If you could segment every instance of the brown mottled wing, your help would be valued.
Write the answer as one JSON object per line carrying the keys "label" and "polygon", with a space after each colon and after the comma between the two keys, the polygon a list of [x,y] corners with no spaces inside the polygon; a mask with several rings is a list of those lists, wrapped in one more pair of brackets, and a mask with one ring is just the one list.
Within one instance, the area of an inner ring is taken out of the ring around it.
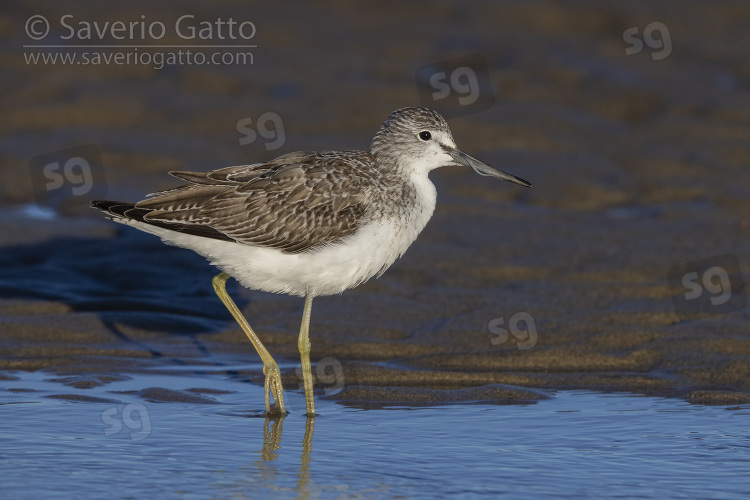
{"label": "brown mottled wing", "polygon": [[229,239],[246,244],[277,248],[290,253],[299,252],[338,241],[354,232],[365,212],[364,184],[368,178],[370,157],[366,152],[332,152],[328,153],[289,153],[268,163],[226,168],[203,173],[172,172],[173,175],[190,183],[181,187],[157,193],[135,205],[136,209],[150,210],[143,217],[144,222],[179,225],[182,232],[207,235],[209,229],[215,231],[220,239]]}

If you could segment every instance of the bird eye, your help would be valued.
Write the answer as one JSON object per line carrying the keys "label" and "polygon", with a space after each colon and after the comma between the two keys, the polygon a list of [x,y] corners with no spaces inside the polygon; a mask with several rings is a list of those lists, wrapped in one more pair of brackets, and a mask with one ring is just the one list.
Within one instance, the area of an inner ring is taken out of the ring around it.
{"label": "bird eye", "polygon": [[423,131],[419,133],[419,138],[424,141],[427,141],[431,139],[431,135],[429,131]]}

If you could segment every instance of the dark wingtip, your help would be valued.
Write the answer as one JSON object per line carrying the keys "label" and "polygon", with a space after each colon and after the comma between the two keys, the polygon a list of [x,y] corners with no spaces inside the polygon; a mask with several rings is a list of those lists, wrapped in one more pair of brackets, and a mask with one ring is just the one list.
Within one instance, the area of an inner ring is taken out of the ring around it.
{"label": "dark wingtip", "polygon": [[116,201],[104,200],[92,200],[90,207],[100,210],[109,214],[124,216],[126,211],[133,208],[135,206],[132,203]]}

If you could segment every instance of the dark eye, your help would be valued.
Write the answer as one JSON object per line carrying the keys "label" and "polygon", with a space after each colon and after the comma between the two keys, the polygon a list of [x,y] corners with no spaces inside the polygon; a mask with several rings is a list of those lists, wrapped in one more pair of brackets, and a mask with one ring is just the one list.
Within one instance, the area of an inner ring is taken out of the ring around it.
{"label": "dark eye", "polygon": [[419,133],[419,138],[424,141],[427,141],[431,139],[431,133],[428,131],[423,131]]}

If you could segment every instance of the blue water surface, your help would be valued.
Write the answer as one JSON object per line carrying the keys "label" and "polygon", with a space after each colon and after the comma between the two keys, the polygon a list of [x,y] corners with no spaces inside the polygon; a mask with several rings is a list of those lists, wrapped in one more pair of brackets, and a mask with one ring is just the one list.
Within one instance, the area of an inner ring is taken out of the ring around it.
{"label": "blue water surface", "polygon": [[[331,399],[317,398],[318,418],[308,421],[304,415],[304,395],[298,391],[286,391],[290,415],[278,422],[261,417],[263,388],[219,374],[129,375],[122,380],[86,390],[63,386],[49,372],[13,372],[17,380],[0,381],[1,498],[75,498],[79,500],[101,498],[498,498],[746,498],[750,488],[750,406],[700,406],[673,399],[577,391],[559,391],[550,399],[527,405],[458,404],[438,406],[364,409],[343,405]],[[149,401],[136,392],[150,386],[180,390],[202,388],[201,396],[218,401],[206,404]],[[101,398],[99,402],[60,400],[61,395]]]}

